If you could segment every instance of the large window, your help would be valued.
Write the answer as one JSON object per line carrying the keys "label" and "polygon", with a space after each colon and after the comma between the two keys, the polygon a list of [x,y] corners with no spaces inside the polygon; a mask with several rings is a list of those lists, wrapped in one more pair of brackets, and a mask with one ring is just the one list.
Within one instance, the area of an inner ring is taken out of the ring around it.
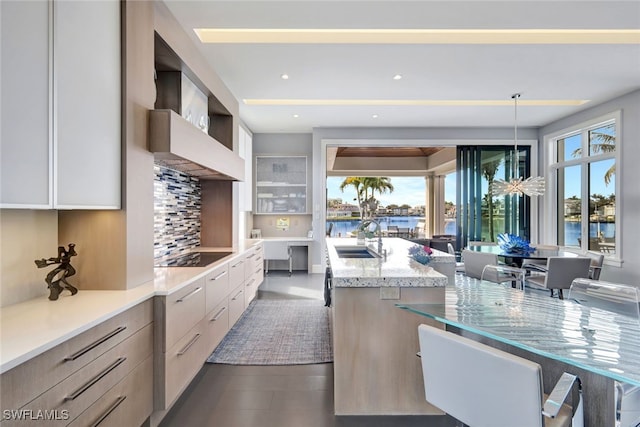
{"label": "large window", "polygon": [[616,183],[616,163],[620,144],[618,135],[619,113],[615,113],[545,138],[553,155],[549,174],[553,181],[555,200],[556,226],[554,232],[559,245],[584,250],[600,252],[611,258],[620,258],[619,221],[616,214],[621,211],[616,205],[618,190]]}

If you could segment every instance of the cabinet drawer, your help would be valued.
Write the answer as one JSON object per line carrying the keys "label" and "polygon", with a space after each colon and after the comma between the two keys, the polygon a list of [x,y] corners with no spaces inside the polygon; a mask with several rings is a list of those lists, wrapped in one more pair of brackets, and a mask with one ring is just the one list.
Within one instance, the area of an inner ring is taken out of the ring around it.
{"label": "cabinet drawer", "polygon": [[[206,353],[205,324],[206,319],[202,319],[199,323],[163,355],[164,383],[164,388],[159,403],[162,409],[166,409],[180,394],[184,390],[191,380],[202,367]],[[156,387],[161,390],[163,387]]]}
{"label": "cabinet drawer", "polygon": [[[144,360],[152,355],[153,349],[153,325],[149,324],[132,336],[96,359],[22,408],[34,412],[55,410],[58,414],[67,413],[71,420],[84,411],[104,394],[105,390],[109,389],[119,382],[131,371]],[[50,420],[46,425],[66,425],[70,420]],[[6,426],[25,426],[25,421],[7,422]],[[42,420],[34,420],[33,425],[41,424]]]}
{"label": "cabinet drawer", "polygon": [[239,256],[229,262],[229,285],[231,289],[233,289],[240,285],[244,283],[245,277],[245,256]]}
{"label": "cabinet drawer", "polygon": [[205,314],[205,280],[202,278],[187,286],[171,295],[165,297],[165,320],[164,325],[166,333],[165,337],[162,341],[163,345],[163,351],[171,347],[201,320]]}
{"label": "cabinet drawer", "polygon": [[236,288],[230,293],[229,300],[229,327],[231,328],[242,314],[245,308],[245,290],[243,284]]}
{"label": "cabinet drawer", "polygon": [[0,378],[0,400],[2,409],[15,409],[21,407],[92,361],[97,357],[129,337],[153,320],[153,301],[150,299],[110,319],[32,359],[4,373]]}
{"label": "cabinet drawer", "polygon": [[257,286],[256,277],[255,275],[251,275],[251,277],[246,281],[245,288],[245,308],[249,306],[250,302],[255,298],[257,290]]}
{"label": "cabinet drawer", "polygon": [[230,290],[229,283],[229,264],[225,262],[225,264],[215,269],[211,272],[207,274],[205,278],[206,282],[206,308],[205,312],[208,313],[228,296]]}
{"label": "cabinet drawer", "polygon": [[205,319],[206,323],[206,335],[207,351],[208,353],[213,351],[224,337],[229,329],[229,299],[225,298],[220,304],[208,313]]}
{"label": "cabinet drawer", "polygon": [[75,419],[69,426],[74,427],[98,426],[103,427],[113,426],[117,427],[142,425],[153,410],[153,357],[148,357],[121,381],[108,391],[97,401]]}
{"label": "cabinet drawer", "polygon": [[264,254],[263,245],[261,244],[255,247],[255,251],[254,266],[263,266],[264,262]]}

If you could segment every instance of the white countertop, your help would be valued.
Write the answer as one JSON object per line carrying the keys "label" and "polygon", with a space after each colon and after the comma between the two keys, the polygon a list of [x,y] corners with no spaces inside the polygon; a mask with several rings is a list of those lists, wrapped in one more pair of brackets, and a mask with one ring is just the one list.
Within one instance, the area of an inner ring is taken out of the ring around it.
{"label": "white countertop", "polygon": [[63,292],[57,301],[51,301],[45,296],[9,306],[0,308],[0,373],[6,372],[14,367],[99,324],[154,296],[165,296],[177,291],[196,280],[223,263],[231,260],[262,241],[259,239],[241,241],[236,249],[228,248],[196,248],[200,251],[219,251],[232,252],[230,256],[204,267],[159,267],[154,269],[154,280],[128,290],[81,290],[73,297],[67,292]]}
{"label": "white countertop", "polygon": [[387,250],[387,258],[339,258],[335,248],[341,246],[356,246],[356,240],[352,238],[326,238],[327,246],[332,273],[333,287],[445,287],[448,281],[447,275],[441,274],[435,268],[448,270],[451,265],[455,270],[455,257],[444,252],[433,250],[432,262],[426,266],[415,261],[408,256],[408,250],[415,244],[404,239],[398,238],[382,238],[383,248]]}
{"label": "white countertop", "polygon": [[262,240],[267,241],[288,242],[312,242],[315,240],[311,237],[262,237]]}
{"label": "white countertop", "polygon": [[34,299],[0,309],[0,374],[18,365],[95,326],[154,296],[155,292],[153,282],[145,284],[129,290],[115,291],[102,291],[80,290],[74,297],[64,291],[56,301],[51,301],[44,297]]}

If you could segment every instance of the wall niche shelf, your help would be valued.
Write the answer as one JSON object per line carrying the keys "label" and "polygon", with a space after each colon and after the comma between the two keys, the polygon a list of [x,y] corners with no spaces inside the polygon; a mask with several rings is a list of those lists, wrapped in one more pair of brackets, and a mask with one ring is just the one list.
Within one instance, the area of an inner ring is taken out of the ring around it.
{"label": "wall niche shelf", "polygon": [[276,215],[285,214],[307,214],[307,156],[256,156],[256,181],[255,186],[256,196],[255,213]]}
{"label": "wall niche shelf", "polygon": [[[197,92],[196,97],[200,96],[204,98],[202,108],[208,116],[208,135],[229,149],[233,151],[233,118],[231,114],[224,106],[186,65],[171,47],[156,33],[154,43],[155,52],[156,92],[155,109],[169,109],[186,119],[190,114],[191,107],[184,105],[186,92]],[[204,133],[199,127],[201,116],[193,110],[192,125]]]}

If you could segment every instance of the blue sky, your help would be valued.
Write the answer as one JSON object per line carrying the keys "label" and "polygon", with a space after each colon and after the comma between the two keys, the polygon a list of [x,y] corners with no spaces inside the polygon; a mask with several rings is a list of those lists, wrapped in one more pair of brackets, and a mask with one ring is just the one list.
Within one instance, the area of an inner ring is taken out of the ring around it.
{"label": "blue sky", "polygon": [[[380,195],[376,192],[376,197],[384,207],[390,204],[402,205],[406,204],[413,206],[425,205],[425,181],[424,177],[390,177],[390,180],[394,187],[394,192]],[[352,186],[345,188],[344,192],[340,191],[339,187],[346,177],[327,177],[328,198],[340,198],[346,203],[351,203],[356,197],[355,191]],[[455,203],[455,174],[451,174],[447,176],[445,183],[445,200]]]}
{"label": "blue sky", "polygon": [[[417,206],[425,204],[425,179],[421,177],[390,177],[391,182],[394,186],[394,192],[380,195],[376,192],[376,197],[384,207],[390,204]],[[614,162],[614,159],[592,163],[590,176],[591,194],[601,194],[605,196],[615,193],[615,176],[607,187],[604,182],[604,174]],[[356,197],[355,190],[351,187],[345,188],[344,192],[340,191],[339,187],[346,177],[327,177],[328,198],[341,198],[346,203],[352,203]],[[578,167],[567,169],[566,178],[565,197],[580,196],[580,175]],[[456,203],[456,173],[450,173],[445,180],[445,201]],[[503,173],[500,167],[498,175]]]}

